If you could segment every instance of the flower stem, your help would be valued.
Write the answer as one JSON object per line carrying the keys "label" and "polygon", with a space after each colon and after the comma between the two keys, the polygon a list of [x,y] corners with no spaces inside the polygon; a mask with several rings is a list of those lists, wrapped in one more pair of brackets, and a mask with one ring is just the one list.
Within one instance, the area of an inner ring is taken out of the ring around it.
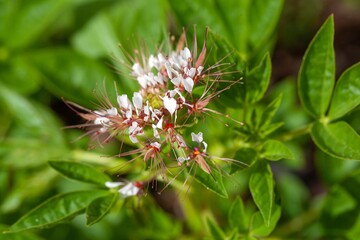
{"label": "flower stem", "polygon": [[311,124],[310,124],[306,126],[297,130],[290,132],[288,132],[284,134],[277,137],[276,138],[277,140],[282,141],[288,141],[293,140],[293,139],[298,137],[309,133],[310,132]]}

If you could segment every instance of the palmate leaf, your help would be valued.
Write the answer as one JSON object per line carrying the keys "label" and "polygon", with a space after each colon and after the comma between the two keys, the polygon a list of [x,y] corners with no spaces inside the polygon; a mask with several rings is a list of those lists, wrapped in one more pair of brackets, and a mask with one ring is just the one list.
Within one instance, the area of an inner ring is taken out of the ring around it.
{"label": "palmate leaf", "polygon": [[351,126],[346,123],[342,121],[334,123],[329,124],[321,123],[319,120],[312,125],[311,130],[311,136],[316,145],[323,151],[331,156],[343,159],[356,160],[360,160],[360,137]]}
{"label": "palmate leaf", "polygon": [[329,112],[328,117],[333,120],[341,117],[353,109],[360,104],[360,63],[357,63],[348,69],[342,74],[337,82],[334,93],[331,103]]}
{"label": "palmate leaf", "polygon": [[264,95],[267,89],[270,82],[271,71],[272,69],[270,57],[271,56],[267,53],[263,58],[259,65],[253,69],[247,74],[246,75],[244,82],[244,86],[246,90],[245,96],[246,100],[245,98],[246,103],[252,104],[258,102]]}
{"label": "palmate leaf", "polygon": [[330,101],[335,79],[335,60],[333,43],[334,33],[334,29],[333,16],[330,16],[320,29],[310,44],[306,52],[303,60],[301,66],[298,78],[298,89],[301,102],[305,108],[313,117],[318,118],[324,115],[327,110]]}
{"label": "palmate leaf", "polygon": [[17,232],[29,229],[38,228],[42,228],[49,227],[53,225],[67,220],[83,212],[88,205],[95,199],[105,196],[110,193],[108,191],[98,190],[93,190],[91,191],[83,191],[73,192],[62,194],[52,197],[29,212],[12,225],[8,231],[9,232]]}
{"label": "palmate leaf", "polygon": [[49,163],[51,167],[58,171],[59,172],[66,177],[76,180],[89,183],[96,184],[101,186],[105,186],[105,182],[107,181],[111,181],[110,177],[91,166],[86,164],[76,162],[64,161],[50,161]]}

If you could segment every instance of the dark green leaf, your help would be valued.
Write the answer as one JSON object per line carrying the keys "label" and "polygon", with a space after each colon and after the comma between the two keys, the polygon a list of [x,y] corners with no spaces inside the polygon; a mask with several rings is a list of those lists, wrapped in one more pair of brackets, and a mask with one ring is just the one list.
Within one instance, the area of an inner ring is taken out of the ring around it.
{"label": "dark green leaf", "polygon": [[98,222],[104,218],[109,212],[119,198],[119,193],[117,192],[115,193],[109,193],[109,195],[95,199],[96,200],[92,201],[86,209],[86,218],[87,220],[86,225],[89,226],[94,224]]}
{"label": "dark green leaf", "polygon": [[53,168],[68,178],[80,181],[85,182],[96,184],[102,186],[106,186],[104,185],[106,181],[111,181],[111,178],[107,175],[101,172],[92,166],[85,164],[77,162],[63,161],[50,161],[49,163],[52,168]]}
{"label": "dark green leaf", "polygon": [[330,107],[329,114],[328,114],[330,119],[335,119],[341,117],[353,109],[360,104],[360,63],[357,63],[345,71],[340,77],[336,85],[334,93]]}
{"label": "dark green leaf", "polygon": [[26,214],[10,227],[9,232],[16,232],[34,228],[42,228],[51,226],[73,217],[81,213],[94,199],[107,195],[109,191],[93,190],[91,191],[84,191],[74,192],[63,194],[58,195],[53,197],[49,199]]}
{"label": "dark green leaf", "polygon": [[253,199],[261,214],[264,220],[266,226],[270,226],[271,223],[272,211],[274,203],[274,183],[272,173],[270,166],[267,162],[263,161],[258,161],[256,165],[253,166],[252,172],[249,183],[250,191],[252,195]]}
{"label": "dark green leaf", "polygon": [[244,82],[244,86],[246,90],[246,97],[245,101],[250,104],[252,104],[258,102],[264,95],[268,87],[270,80],[272,66],[271,68],[271,62],[269,54],[267,53],[263,58],[260,64],[249,72],[246,76]]}
{"label": "dark green leaf", "polygon": [[298,216],[305,211],[308,207],[307,205],[309,201],[309,189],[305,185],[302,179],[301,179],[295,175],[286,173],[280,175],[277,182],[277,188],[281,197],[281,203],[282,211],[286,217],[288,217],[291,219]]}
{"label": "dark green leaf", "polygon": [[[224,29],[226,32],[226,37],[241,54],[246,57],[248,45],[248,32],[251,32],[252,30],[248,25],[249,6],[251,1],[247,0],[237,1],[239,0],[229,0],[225,1],[214,1],[215,13],[217,13],[223,23]],[[209,17],[207,15],[207,20]],[[211,27],[213,25],[208,25]]]}
{"label": "dark green leaf", "polygon": [[15,123],[25,128],[26,133],[22,134],[28,136],[35,136],[43,140],[56,143],[60,145],[64,144],[62,136],[59,131],[60,125],[58,121],[49,109],[35,102],[31,101],[11,90],[5,86],[0,83],[0,107],[8,110],[10,117],[13,117]]}
{"label": "dark green leaf", "polygon": [[208,217],[206,219],[206,223],[209,230],[211,234],[212,239],[217,240],[221,240],[225,239],[225,235],[224,233],[218,225],[212,220]]}
{"label": "dark green leaf", "polygon": [[[236,164],[232,164],[231,167],[230,173],[232,174],[238,171],[243,169],[246,164],[247,165],[249,166],[256,160],[257,156],[257,153],[255,149],[251,148],[242,148],[235,152],[235,154],[234,159],[238,161],[242,165]],[[245,165],[244,166],[240,166],[243,165]]]}
{"label": "dark green leaf", "polygon": [[291,152],[287,146],[281,142],[280,141],[269,139],[271,140],[267,140],[263,145],[261,151],[261,157],[269,160],[273,160],[276,161],[282,159],[293,159],[293,156]]}
{"label": "dark green leaf", "polygon": [[[245,90],[243,82],[239,82],[242,78],[244,74],[245,68],[245,64],[240,56],[239,52],[234,49],[225,38],[211,30],[209,30],[208,39],[208,46],[212,46],[208,51],[209,53],[207,57],[208,58],[207,63],[209,65],[219,65],[219,60],[222,59],[220,67],[214,68],[212,72],[218,71],[221,75],[221,80],[233,81],[237,81],[239,83],[232,85],[230,89],[226,90],[223,94],[220,94],[219,102],[221,101],[222,106],[225,105],[228,107],[238,108],[242,101],[242,96],[243,98]],[[218,87],[219,89],[223,89],[229,86],[229,81],[224,83],[220,83]],[[224,68],[222,64],[225,64],[225,71]]]}
{"label": "dark green leaf", "polygon": [[253,0],[249,9],[250,13],[248,22],[250,31],[249,32],[249,40],[252,47],[256,49],[266,41],[273,33],[276,27],[280,17],[282,10],[284,0]]}
{"label": "dark green leaf", "polygon": [[281,214],[281,207],[275,204],[273,208],[271,216],[269,220],[269,224],[264,223],[264,220],[260,212],[256,212],[252,217],[251,226],[251,234],[255,236],[260,236],[264,237],[269,235],[274,229],[279,219]]}
{"label": "dark green leaf", "polygon": [[[93,102],[98,102],[94,93],[96,89],[98,93],[106,91],[105,97],[107,96],[111,99],[116,97],[114,86],[114,79],[112,74],[102,65],[77,53],[70,49],[64,48],[59,48],[57,49],[51,49],[35,52],[32,54],[31,58],[34,63],[41,70],[45,77],[45,86],[53,93],[58,96],[75,102],[84,106],[91,106]],[[61,71],[59,71],[59,66],[61,66]]]}
{"label": "dark green leaf", "polygon": [[339,122],[328,124],[324,124],[318,121],[313,124],[311,131],[311,136],[316,145],[323,151],[328,154],[332,156],[344,159],[356,160],[360,160],[360,136],[345,122]]}
{"label": "dark green leaf", "polygon": [[237,197],[235,200],[232,204],[229,211],[228,220],[229,218],[229,223],[232,229],[237,229],[239,233],[246,233],[248,229],[248,218],[245,212],[244,206],[241,198]]}
{"label": "dark green leaf", "polygon": [[348,231],[354,227],[358,219],[360,212],[360,194],[359,190],[360,186],[360,172],[357,171],[339,183],[333,186],[325,200],[321,217],[321,222],[325,230],[325,234],[333,238],[344,236]]}
{"label": "dark green leaf", "polygon": [[320,29],[310,44],[306,52],[300,69],[298,83],[300,100],[307,111],[313,116],[317,118],[323,116],[327,110],[330,101],[335,78],[335,61],[333,44],[334,32],[334,27],[333,16],[330,16]]}
{"label": "dark green leaf", "polygon": [[0,78],[3,82],[3,83],[16,92],[26,95],[30,94],[34,92],[39,88],[41,80],[41,75],[39,71],[32,65],[29,60],[21,56],[10,58],[8,62],[4,64],[0,64]]}
{"label": "dark green leaf", "polygon": [[222,197],[227,198],[228,196],[227,192],[223,183],[222,175],[219,172],[215,171],[211,171],[211,175],[205,172],[198,166],[196,166],[197,169],[195,170],[196,172],[195,176],[194,176],[197,181],[203,185],[209,190],[217,194]]}
{"label": "dark green leaf", "polygon": [[39,1],[5,1],[9,10],[5,19],[1,36],[4,40],[5,47],[14,48],[19,48],[27,46],[39,38],[42,34],[46,33],[45,30],[71,5],[71,1],[67,0],[59,1],[37,0]]}

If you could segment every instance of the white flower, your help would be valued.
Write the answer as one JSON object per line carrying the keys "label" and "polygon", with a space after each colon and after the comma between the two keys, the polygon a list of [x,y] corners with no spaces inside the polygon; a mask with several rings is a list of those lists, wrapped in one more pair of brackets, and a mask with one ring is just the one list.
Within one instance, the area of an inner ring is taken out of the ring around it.
{"label": "white flower", "polygon": [[142,128],[140,127],[136,121],[135,121],[131,123],[133,124],[129,127],[129,135],[130,139],[133,143],[137,143],[138,141],[137,137],[136,136],[137,134],[142,132]]}
{"label": "white flower", "polygon": [[174,98],[170,98],[167,96],[166,95],[163,99],[164,107],[169,111],[172,116],[176,110],[177,106],[177,103],[175,99]]}
{"label": "white flower", "polygon": [[112,182],[108,181],[104,183],[106,187],[111,189],[113,188],[117,188],[121,186],[124,186],[118,190],[119,193],[121,197],[125,197],[124,198],[138,195],[141,191],[142,189],[141,187],[142,183],[131,182],[127,183],[123,182]]}
{"label": "white flower", "polygon": [[157,142],[153,142],[149,145],[156,148],[159,150],[160,150],[161,146],[161,144]]}
{"label": "white flower", "polygon": [[142,189],[138,187],[133,183],[131,182],[127,184],[118,191],[123,198],[124,196],[124,198],[138,195],[141,190]]}
{"label": "white flower", "polygon": [[117,109],[113,107],[112,108],[107,110],[107,114],[111,116],[116,116],[118,113]]}
{"label": "white flower", "polygon": [[183,85],[186,91],[190,93],[191,93],[194,85],[194,82],[192,78],[188,77],[184,79],[181,75],[179,76],[172,79],[171,78],[171,82],[177,87],[181,87],[179,86]]}
{"label": "white flower", "polygon": [[153,124],[152,123],[153,133],[155,134],[153,134],[155,138],[160,138],[160,136],[157,130],[157,126]]}
{"label": "white flower", "polygon": [[177,161],[181,164],[184,162],[189,160],[191,158],[187,157],[179,157],[178,156]]}
{"label": "white flower", "polygon": [[133,103],[133,104],[135,108],[136,113],[138,114],[138,110],[140,109],[141,110],[143,105],[142,101],[143,101],[141,94],[138,92],[134,92],[132,99]]}
{"label": "white flower", "polygon": [[125,94],[124,94],[120,96],[117,96],[117,101],[120,107],[126,109],[128,109],[129,105],[129,103],[128,96]]}
{"label": "white flower", "polygon": [[122,182],[113,182],[107,181],[106,183],[105,181],[105,186],[108,188],[116,188],[125,184]]}
{"label": "white flower", "polygon": [[192,141],[200,143],[203,142],[203,134],[204,133],[200,132],[197,134],[196,134],[192,132],[191,134],[192,140]]}

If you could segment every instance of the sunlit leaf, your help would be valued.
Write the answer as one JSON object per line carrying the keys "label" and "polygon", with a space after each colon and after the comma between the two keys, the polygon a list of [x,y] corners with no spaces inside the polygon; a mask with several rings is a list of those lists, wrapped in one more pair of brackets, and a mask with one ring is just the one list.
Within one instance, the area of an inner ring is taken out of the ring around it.
{"label": "sunlit leaf", "polygon": [[262,147],[261,152],[261,157],[269,160],[273,160],[276,161],[282,159],[293,159],[293,156],[291,152],[287,146],[281,142],[279,141],[270,139],[270,140],[265,141],[265,142]]}
{"label": "sunlit leaf", "polygon": [[246,89],[246,102],[250,104],[254,103],[260,100],[264,95],[268,87],[270,81],[271,71],[272,69],[271,62],[269,54],[266,54],[258,66],[253,69],[248,73],[246,75],[244,82],[244,86]]}
{"label": "sunlit leaf", "polygon": [[83,212],[86,207],[95,199],[104,196],[108,194],[108,191],[94,190],[90,191],[86,191],[72,192],[55,196],[49,199],[32,210],[25,215],[10,227],[9,232],[16,232],[34,228],[42,228],[51,226],[54,224],[62,222],[67,220]]}
{"label": "sunlit leaf", "polygon": [[274,203],[274,182],[270,166],[267,162],[259,160],[257,164],[253,166],[252,172],[249,183],[250,191],[252,195],[254,201],[256,205],[260,211],[261,215],[263,218],[266,226],[270,226],[271,223],[272,211]]}
{"label": "sunlit leaf", "polygon": [[341,117],[353,109],[360,104],[360,63],[357,63],[345,71],[340,77],[336,85],[334,93],[330,107],[329,113],[328,115],[330,119],[335,119]]}
{"label": "sunlit leaf", "polygon": [[328,124],[324,124],[320,122],[315,122],[311,129],[311,136],[314,141],[319,148],[326,153],[332,156],[344,159],[356,160],[360,160],[360,136],[356,133],[352,127],[351,127],[345,122],[340,121],[335,123]]}
{"label": "sunlit leaf", "polygon": [[252,217],[251,228],[250,233],[255,236],[260,236],[264,237],[267,236],[274,230],[281,215],[281,207],[275,204],[272,211],[271,216],[269,220],[269,224],[264,223],[264,220],[260,212],[256,212]]}
{"label": "sunlit leaf", "polygon": [[66,177],[76,180],[80,181],[85,182],[96,184],[102,186],[106,186],[104,185],[106,181],[111,181],[111,178],[104,173],[101,172],[92,166],[85,164],[77,162],[63,161],[50,161],[49,163],[51,167],[58,171],[59,172]]}
{"label": "sunlit leaf", "polygon": [[222,197],[227,198],[228,196],[227,192],[224,186],[222,176],[219,172],[215,171],[211,171],[211,175],[203,171],[200,167],[196,166],[197,167],[195,176],[194,176],[197,181],[203,185],[209,190],[217,194]]}
{"label": "sunlit leaf", "polygon": [[96,200],[92,201],[86,209],[86,218],[87,220],[86,225],[89,226],[94,224],[98,222],[106,216],[119,198],[119,193],[115,192],[117,193],[109,193],[109,195],[95,199]]}
{"label": "sunlit leaf", "polygon": [[241,198],[237,197],[235,200],[232,204],[230,208],[228,217],[230,226],[234,229],[236,228],[237,229],[239,233],[246,233],[248,229],[248,218],[245,212],[244,205]]}
{"label": "sunlit leaf", "polygon": [[282,0],[253,0],[249,9],[249,18],[248,22],[250,31],[249,32],[249,40],[252,47],[256,49],[268,39],[274,31],[280,18],[284,1]]}
{"label": "sunlit leaf", "polygon": [[298,83],[300,100],[307,111],[314,117],[318,118],[324,115],[328,108],[335,79],[335,60],[333,43],[334,33],[334,25],[333,16],[330,16],[320,29],[310,44],[306,52],[300,68]]}

